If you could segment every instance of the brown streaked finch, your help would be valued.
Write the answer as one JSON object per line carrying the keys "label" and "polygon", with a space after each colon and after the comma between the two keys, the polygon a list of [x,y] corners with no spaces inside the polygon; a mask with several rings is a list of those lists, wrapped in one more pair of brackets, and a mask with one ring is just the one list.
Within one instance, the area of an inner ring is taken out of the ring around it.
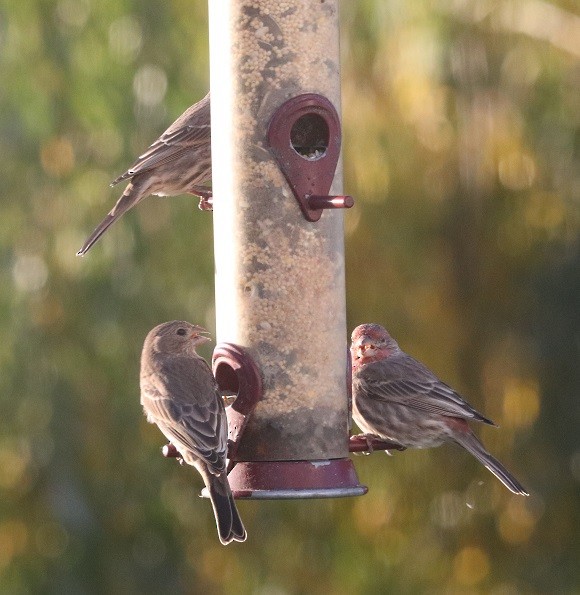
{"label": "brown streaked finch", "polygon": [[141,402],[148,421],[156,424],[164,435],[179,452],[184,462],[195,467],[201,475],[206,486],[212,503],[220,540],[224,545],[234,541],[245,541],[246,533],[235,504],[227,478],[226,465],[228,429],[225,410],[218,386],[208,364],[196,351],[197,346],[208,341],[207,332],[202,327],[183,321],[171,321],[157,326],[148,333],[143,346],[140,377]]}
{"label": "brown streaked finch", "polygon": [[438,446],[445,442],[455,442],[467,450],[515,494],[528,495],[527,491],[511,473],[487,451],[468,425],[469,420],[496,425],[472,407],[452,388],[438,379],[429,369],[400,349],[397,343],[383,327],[377,324],[363,324],[354,329],[351,339],[353,411],[353,418],[359,428],[369,437],[376,436],[382,439],[392,440],[408,448],[426,448]]}
{"label": "brown streaked finch", "polygon": [[203,99],[188,108],[134,163],[128,170],[113,181],[111,187],[124,180],[130,180],[124,192],[113,208],[87,239],[77,255],[83,256],[112,224],[126,212],[149,195],[168,196],[190,193],[201,197],[200,207],[211,195],[211,191],[203,185],[211,181],[211,145],[210,94],[208,93]]}

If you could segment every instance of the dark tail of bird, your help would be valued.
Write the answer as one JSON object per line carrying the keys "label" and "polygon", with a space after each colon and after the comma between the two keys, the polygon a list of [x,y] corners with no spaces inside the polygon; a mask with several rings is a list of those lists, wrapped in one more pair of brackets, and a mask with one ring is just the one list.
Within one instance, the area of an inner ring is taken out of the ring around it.
{"label": "dark tail of bird", "polygon": [[528,496],[529,494],[519,481],[496,459],[488,452],[476,436],[470,431],[466,432],[458,432],[454,433],[454,437],[455,441],[466,449],[504,484],[512,493]]}
{"label": "dark tail of bird", "polygon": [[246,532],[238,512],[228,481],[227,476],[224,474],[217,476],[208,474],[206,483],[212,504],[217,525],[219,538],[222,544],[226,545],[233,541],[244,542],[247,536]]}
{"label": "dark tail of bird", "polygon": [[87,239],[82,247],[77,253],[78,256],[84,256],[88,251],[114,222],[141,200],[147,193],[141,185],[131,182],[126,189],[113,208],[95,229]]}

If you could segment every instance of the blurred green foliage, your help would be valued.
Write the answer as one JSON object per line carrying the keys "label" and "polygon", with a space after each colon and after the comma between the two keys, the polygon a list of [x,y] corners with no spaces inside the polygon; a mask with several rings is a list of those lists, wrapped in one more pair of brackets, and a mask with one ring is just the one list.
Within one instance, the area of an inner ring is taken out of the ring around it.
{"label": "blurred green foliage", "polygon": [[195,497],[201,482],[193,474],[158,455],[162,436],[143,419],[138,400],[138,361],[144,335],[157,322],[182,317],[214,328],[211,215],[198,212],[193,198],[150,199],[122,219],[83,260],[74,253],[119,194],[107,186],[186,106],[203,96],[208,85],[207,5],[202,0],[27,0],[0,0],[0,262],[0,593],[254,593],[259,595],[381,593],[577,593],[580,588],[580,245],[580,14],[575,0],[457,1],[345,0],[342,4],[343,92],[345,187],[358,201],[346,215],[349,328],[366,320],[385,324],[404,347],[464,392],[472,403],[500,424],[501,430],[481,430],[487,445],[517,474],[533,494],[527,499],[512,496],[468,455],[453,448],[356,458],[359,477],[371,489],[366,497],[331,501],[239,503],[250,537],[245,544],[223,548],[218,542],[209,503]]}

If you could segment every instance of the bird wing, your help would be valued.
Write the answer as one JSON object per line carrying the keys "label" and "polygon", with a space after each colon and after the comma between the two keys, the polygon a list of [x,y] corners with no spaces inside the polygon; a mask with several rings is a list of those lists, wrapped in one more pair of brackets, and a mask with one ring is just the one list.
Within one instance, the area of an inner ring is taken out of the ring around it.
{"label": "bird wing", "polygon": [[400,404],[410,408],[430,413],[476,420],[494,425],[492,421],[486,418],[465,401],[461,395],[448,385],[437,378],[431,371],[418,361],[405,354],[369,364],[362,368],[361,373],[367,386],[365,390],[367,397],[377,400]]}
{"label": "bird wing", "polygon": [[[133,163],[129,169],[114,180],[110,185],[115,185],[123,180],[131,178],[137,174],[148,171],[160,165],[176,159],[188,152],[195,152],[198,147],[208,145],[211,141],[211,129],[209,113],[209,95],[200,102],[191,106]],[[207,117],[202,116],[203,111],[207,111]],[[197,117],[192,117],[197,111]]]}
{"label": "bird wing", "polygon": [[149,420],[156,423],[166,436],[183,455],[188,451],[208,464],[212,471],[218,473],[224,470],[227,451],[227,422],[224,406],[210,368],[202,358],[179,357],[163,363],[155,373],[143,376],[141,385],[141,401]]}

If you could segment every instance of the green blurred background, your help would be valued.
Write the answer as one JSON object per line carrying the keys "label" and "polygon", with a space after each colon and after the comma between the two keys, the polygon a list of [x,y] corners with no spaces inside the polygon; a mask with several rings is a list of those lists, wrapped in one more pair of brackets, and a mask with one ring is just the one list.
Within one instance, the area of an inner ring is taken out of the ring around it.
{"label": "green blurred background", "polygon": [[405,349],[422,359],[501,426],[500,430],[482,428],[483,439],[532,492],[529,499],[513,496],[467,454],[453,447],[355,458],[360,478],[371,489],[366,497],[327,501],[239,503],[250,537],[244,545],[220,546],[208,501],[197,499],[201,481],[194,473],[160,457],[161,433],[146,424],[139,407],[138,364],[143,337],[155,323],[182,317],[214,328],[211,214],[199,212],[194,198],[150,199],[122,219],[83,260],[74,253],[121,192],[107,186],[187,106],[204,95],[209,82],[206,0],[0,0],[0,277],[0,593],[250,593],[259,595],[381,593],[580,593],[580,7],[577,1],[507,0],[343,0],[342,5],[343,93],[345,188],[358,202],[345,216],[349,329],[365,320],[385,324]]}

